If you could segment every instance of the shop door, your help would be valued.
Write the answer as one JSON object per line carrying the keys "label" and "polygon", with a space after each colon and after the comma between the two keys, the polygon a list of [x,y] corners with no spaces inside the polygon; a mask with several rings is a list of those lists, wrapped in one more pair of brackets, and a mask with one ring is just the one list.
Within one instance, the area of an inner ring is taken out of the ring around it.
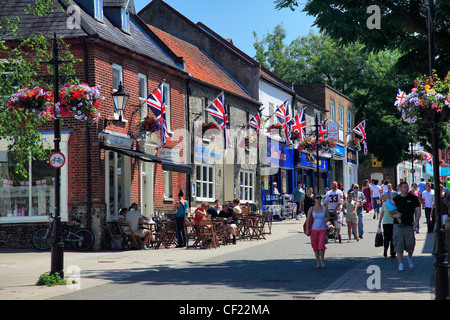
{"label": "shop door", "polygon": [[145,162],[141,162],[141,211],[144,216],[149,217],[153,216],[154,211],[153,202],[153,163]]}

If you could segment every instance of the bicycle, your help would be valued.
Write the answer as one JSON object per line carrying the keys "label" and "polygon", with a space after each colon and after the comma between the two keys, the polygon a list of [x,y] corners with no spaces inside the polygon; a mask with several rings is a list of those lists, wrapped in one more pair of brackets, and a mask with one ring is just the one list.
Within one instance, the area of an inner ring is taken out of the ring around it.
{"label": "bicycle", "polygon": [[[93,246],[95,238],[92,232],[85,228],[81,228],[76,231],[73,231],[74,227],[67,225],[63,225],[63,241],[71,243],[73,248],[78,251],[87,251]],[[53,241],[53,231],[54,219],[51,213],[49,215],[49,219],[52,223],[46,228],[42,228],[35,231],[32,236],[32,244],[37,250],[44,251],[48,250],[51,248]]]}

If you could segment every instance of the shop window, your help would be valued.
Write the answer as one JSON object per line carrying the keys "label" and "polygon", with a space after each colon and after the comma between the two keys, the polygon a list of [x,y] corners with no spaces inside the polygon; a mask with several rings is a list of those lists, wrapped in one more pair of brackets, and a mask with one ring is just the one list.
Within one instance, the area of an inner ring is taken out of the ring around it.
{"label": "shop window", "polygon": [[173,191],[172,184],[172,172],[170,171],[164,171],[164,199],[171,200],[172,200],[173,196],[172,189]]}
{"label": "shop window", "polygon": [[254,172],[241,170],[240,173],[240,200],[243,202],[253,202],[254,200],[254,194],[255,176]]}
{"label": "shop window", "polygon": [[197,200],[204,201],[215,201],[215,167],[208,165],[198,165],[196,169],[196,194]]}

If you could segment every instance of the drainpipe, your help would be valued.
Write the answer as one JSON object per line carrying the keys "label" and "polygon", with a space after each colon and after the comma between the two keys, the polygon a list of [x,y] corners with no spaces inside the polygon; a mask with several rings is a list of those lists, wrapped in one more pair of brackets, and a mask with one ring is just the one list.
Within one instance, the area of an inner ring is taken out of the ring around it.
{"label": "drainpipe", "polygon": [[[92,215],[91,211],[92,207],[91,203],[92,199],[91,192],[91,169],[90,165],[91,161],[90,146],[91,145],[90,140],[90,127],[87,121],[85,125],[86,137],[86,161],[87,183],[87,229],[91,230],[91,225]],[[83,51],[84,55],[83,59],[84,61],[84,82],[88,84],[88,52],[86,43],[85,38],[82,38]]]}
{"label": "drainpipe", "polygon": [[[186,114],[185,112],[186,122],[185,120],[186,130],[191,134],[189,135],[190,139],[188,146],[190,147],[189,150],[191,157],[191,164],[195,163],[194,162],[193,155],[193,151],[192,149],[194,144],[193,143],[194,139],[190,129],[190,87],[191,75],[189,74],[186,81]],[[191,206],[192,197],[191,178],[191,174],[187,174],[186,185],[186,194],[188,199],[189,209]]]}

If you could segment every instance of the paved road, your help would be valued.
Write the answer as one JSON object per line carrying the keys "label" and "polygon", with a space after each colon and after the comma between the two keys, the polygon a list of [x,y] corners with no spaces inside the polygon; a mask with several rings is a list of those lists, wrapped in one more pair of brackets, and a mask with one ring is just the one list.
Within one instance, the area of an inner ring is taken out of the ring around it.
{"label": "paved road", "polygon": [[[213,248],[210,258],[199,261],[189,261],[160,266],[152,266],[133,271],[133,276],[124,278],[109,276],[117,279],[106,284],[59,296],[58,299],[155,299],[212,300],[240,299],[257,300],[261,299],[280,300],[313,299],[344,299],[350,297],[377,299],[431,299],[431,263],[430,238],[423,234],[418,241],[418,256],[415,260],[416,265],[415,270],[406,269],[402,274],[397,271],[397,260],[381,257],[382,249],[373,247],[377,223],[370,215],[365,215],[365,238],[359,242],[347,243],[347,236],[345,231],[342,244],[331,242],[327,245],[326,260],[327,269],[316,269],[314,256],[308,238],[296,228],[289,231],[291,235],[275,241],[265,242],[261,241],[259,245],[219,255]],[[367,268],[374,265],[378,266],[382,276],[380,289],[374,291],[367,288],[367,281],[371,274],[367,273]]]}

